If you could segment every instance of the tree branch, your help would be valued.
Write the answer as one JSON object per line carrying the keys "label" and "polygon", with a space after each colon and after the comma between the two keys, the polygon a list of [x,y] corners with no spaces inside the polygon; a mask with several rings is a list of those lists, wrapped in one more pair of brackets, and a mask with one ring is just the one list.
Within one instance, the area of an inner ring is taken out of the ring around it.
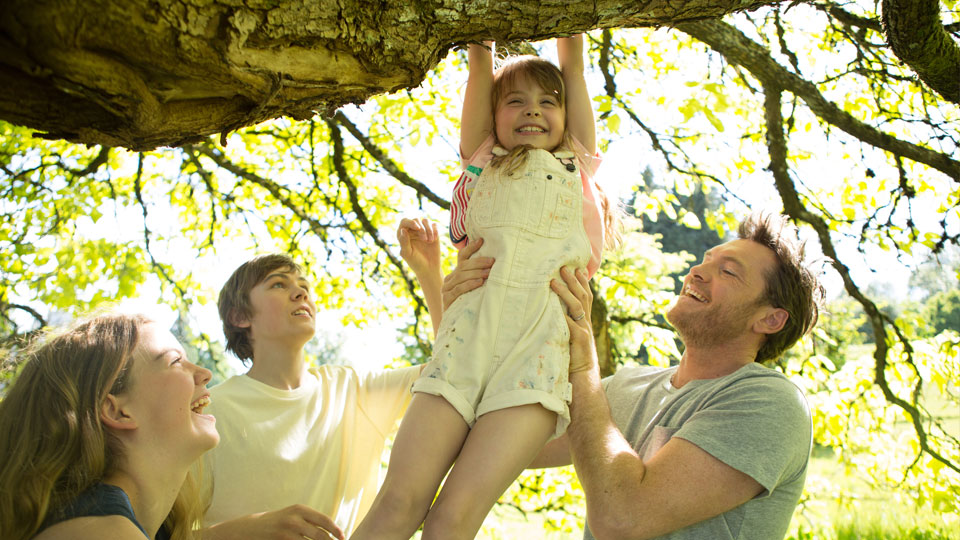
{"label": "tree branch", "polygon": [[364,149],[380,163],[388,173],[401,183],[415,190],[419,196],[424,197],[445,210],[449,210],[450,203],[430,190],[427,186],[411,177],[380,148],[359,130],[342,112],[338,111],[333,117],[333,121],[346,128],[351,135],[360,142]]}
{"label": "tree branch", "polygon": [[848,12],[838,5],[830,3],[824,4],[816,4],[817,9],[828,13],[843,24],[849,26],[854,26],[879,32],[883,32],[880,22],[873,18],[862,17]]}
{"label": "tree branch", "polygon": [[89,175],[95,172],[101,166],[107,163],[109,157],[110,147],[102,146],[96,157],[82,169],[78,170],[67,169],[73,174],[78,177],[81,177]]}
{"label": "tree branch", "polygon": [[889,324],[902,344],[909,364],[917,371],[912,359],[912,346],[896,324],[882,313],[873,301],[867,298],[855,284],[847,268],[839,259],[830,234],[829,226],[818,216],[806,210],[789,176],[786,137],[783,130],[783,120],[781,110],[782,89],[773,81],[767,81],[764,85],[764,108],[768,149],[771,160],[769,168],[774,176],[774,181],[783,203],[785,213],[795,220],[805,222],[812,226],[817,233],[824,253],[841,276],[847,293],[861,304],[871,323],[874,333],[875,381],[887,401],[903,409],[910,417],[919,442],[920,452],[924,452],[953,470],[960,472],[960,466],[941,455],[929,445],[927,433],[922,423],[924,417],[916,405],[922,378],[918,377],[918,386],[914,392],[912,404],[893,393],[886,378],[887,358],[889,354],[885,324]]}
{"label": "tree branch", "polygon": [[234,163],[218,150],[212,147],[209,143],[197,145],[188,145],[183,148],[189,152],[195,151],[212,160],[215,164],[236,176],[263,188],[275,199],[302,221],[306,223],[314,233],[322,238],[326,237],[327,226],[312,216],[300,205],[294,202],[283,187],[271,180],[265,178]]}
{"label": "tree branch", "polygon": [[18,304],[8,303],[10,304],[6,304],[1,308],[5,312],[9,308],[18,309],[26,312],[33,317],[40,327],[44,327],[47,326],[47,322],[43,316],[38,312],[29,306]]}
{"label": "tree branch", "polygon": [[940,0],[882,0],[882,21],[889,45],[898,58],[910,67],[923,82],[946,99],[960,105],[960,48],[947,32],[940,18]]}
{"label": "tree branch", "polygon": [[764,85],[772,84],[794,94],[804,101],[813,113],[825,122],[838,128],[866,143],[894,154],[926,165],[942,172],[955,181],[960,182],[960,162],[945,154],[904,141],[883,132],[859,120],[826,99],[814,84],[785,69],[770,56],[768,50],[751,40],[736,28],[720,21],[710,20],[684,23],[677,25],[678,29],[707,44],[726,58],[730,63],[744,67]]}
{"label": "tree branch", "polygon": [[172,285],[181,299],[185,299],[187,296],[186,292],[177,281],[172,278],[168,273],[166,268],[156,260],[151,250],[150,243],[150,239],[152,234],[148,226],[148,210],[142,195],[143,153],[138,153],[138,165],[134,180],[134,192],[136,200],[141,207],[143,224],[144,248],[151,261],[151,265],[161,278]]}
{"label": "tree branch", "polygon": [[647,327],[657,328],[675,333],[676,330],[671,325],[661,322],[654,318],[643,316],[611,315],[610,320],[619,324],[638,323]]}
{"label": "tree branch", "polygon": [[210,206],[209,210],[211,223],[208,231],[206,248],[215,246],[214,238],[217,219],[216,206],[216,202],[219,197],[219,192],[214,188],[212,175],[203,167],[198,158],[195,148],[191,147],[187,147],[183,149],[188,156],[191,163],[193,164],[206,188],[210,197]]}
{"label": "tree branch", "polygon": [[705,178],[722,187],[725,191],[745,204],[747,203],[738,197],[728,188],[723,180],[716,176],[701,170],[697,166],[682,148],[676,147],[681,157],[691,168],[685,168],[674,163],[672,154],[661,142],[659,134],[646,124],[617,93],[612,63],[610,59],[610,51],[612,47],[611,34],[609,30],[604,30],[601,44],[600,57],[598,64],[605,81],[604,88],[606,93],[614,103],[618,105],[639,128],[650,138],[652,148],[661,154],[668,169],[684,175],[691,176],[701,183]]}
{"label": "tree branch", "polygon": [[[332,120],[327,120],[333,151],[333,163],[340,181],[346,186],[353,211],[363,230],[383,252],[399,273],[416,305],[415,309],[416,325],[419,326],[421,322],[421,315],[426,311],[426,305],[416,292],[415,280],[410,278],[403,263],[392,251],[380,236],[378,230],[371,222],[362,208],[356,186],[347,172],[343,162],[344,152],[343,140],[337,123]],[[414,333],[419,337],[419,332]]]}
{"label": "tree branch", "polygon": [[355,0],[314,0],[310,2],[241,2],[221,0],[177,3],[178,9],[162,8],[167,4],[144,0],[101,2],[38,2],[34,0],[5,0],[0,3],[0,70],[5,92],[0,98],[0,118],[46,132],[41,136],[139,150],[198,143],[210,136],[283,116],[306,120],[318,111],[330,115],[343,104],[362,103],[374,95],[416,87],[454,46],[486,38],[499,42],[534,41],[601,28],[656,26],[758,8],[776,0],[700,0],[696,2],[633,0],[573,0],[562,2],[516,2],[512,0],[489,0],[483,3],[388,0],[374,4]]}

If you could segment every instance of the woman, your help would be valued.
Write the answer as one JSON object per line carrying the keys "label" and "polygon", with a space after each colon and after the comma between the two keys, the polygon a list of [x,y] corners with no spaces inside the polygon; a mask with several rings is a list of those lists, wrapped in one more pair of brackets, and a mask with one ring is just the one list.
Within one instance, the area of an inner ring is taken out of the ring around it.
{"label": "woman", "polygon": [[19,353],[26,363],[0,403],[0,462],[0,538],[6,540],[95,539],[192,539],[202,513],[198,488],[188,473],[194,461],[220,441],[213,417],[201,413],[209,398],[205,386],[212,374],[188,361],[182,347],[169,331],[141,315],[105,314],[83,320]]}

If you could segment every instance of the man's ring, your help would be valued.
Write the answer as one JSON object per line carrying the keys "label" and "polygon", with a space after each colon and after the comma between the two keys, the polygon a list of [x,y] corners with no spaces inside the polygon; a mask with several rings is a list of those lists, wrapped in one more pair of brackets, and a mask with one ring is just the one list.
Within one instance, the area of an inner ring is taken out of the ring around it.
{"label": "man's ring", "polygon": [[580,314],[580,315],[576,317],[572,317],[572,319],[575,321],[579,321],[585,318],[585,311]]}

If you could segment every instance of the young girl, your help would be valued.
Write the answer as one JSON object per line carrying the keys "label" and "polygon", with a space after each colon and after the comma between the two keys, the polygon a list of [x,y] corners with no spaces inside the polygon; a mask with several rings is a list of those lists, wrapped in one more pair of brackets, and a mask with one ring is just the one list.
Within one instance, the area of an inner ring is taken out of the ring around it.
{"label": "young girl", "polygon": [[[584,76],[582,35],[556,41],[561,68],[535,57],[521,57],[503,66],[494,75],[491,46],[473,44],[468,51],[470,72],[462,111],[461,150],[466,170],[455,186],[451,217],[451,237],[460,248],[470,239],[484,239],[478,255],[497,259],[484,286],[460,296],[443,316],[431,361],[413,387],[415,394],[392,449],[388,474],[372,508],[352,539],[408,539],[424,521],[423,539],[474,538],[491,506],[552,435],[562,433],[569,421],[569,331],[565,317],[581,320],[585,313],[567,313],[548,285],[562,266],[587,267],[591,274],[598,268],[604,237],[606,206],[591,179],[597,165],[593,114]],[[438,487],[452,462],[456,461],[434,502]]]}
{"label": "young girl", "polygon": [[27,361],[0,403],[0,536],[3,540],[103,539],[142,540],[146,538],[183,540],[200,537],[195,531],[204,510],[189,470],[200,455],[216,445],[219,439],[212,417],[201,413],[209,398],[205,386],[212,373],[189,362],[174,335],[144,317],[112,314],[90,318],[19,354]]}

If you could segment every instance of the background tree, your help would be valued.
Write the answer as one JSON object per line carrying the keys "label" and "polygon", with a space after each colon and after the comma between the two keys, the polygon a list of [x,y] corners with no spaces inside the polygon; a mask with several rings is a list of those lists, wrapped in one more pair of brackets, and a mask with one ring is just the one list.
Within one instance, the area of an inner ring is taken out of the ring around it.
{"label": "background tree", "polygon": [[960,288],[955,288],[949,291],[940,292],[933,295],[925,302],[924,317],[933,328],[933,333],[938,334],[950,330],[955,330],[960,329]]}
{"label": "background tree", "polygon": [[[531,39],[602,27],[671,24],[673,29],[604,29],[591,32],[592,86],[607,163],[601,170],[612,189],[627,194],[636,214],[724,233],[751,207],[785,211],[823,248],[838,299],[820,330],[777,366],[807,391],[814,409],[816,439],[877,484],[898,486],[898,493],[956,523],[960,506],[960,433],[943,415],[958,408],[959,338],[950,328],[930,336],[920,330],[918,311],[883,312],[883,301],[868,289],[865,266],[881,274],[943,252],[960,243],[960,109],[935,64],[950,63],[959,33],[954,1],[915,2],[896,11],[897,2],[796,3],[700,21],[732,10],[734,2],[687,2],[681,14],[658,2],[632,11],[630,3],[526,7],[492,1],[487,13],[466,13],[467,7],[429,13],[387,6],[381,18],[313,15],[323,2],[302,6],[305,17],[292,16],[293,4],[279,2],[221,12],[220,4],[152,2],[153,12],[129,17],[162,28],[185,27],[178,41],[156,41],[156,68],[109,51],[107,36],[87,42],[77,22],[65,22],[48,37],[43,21],[97,21],[120,29],[113,17],[45,16],[50,5],[16,0],[0,8],[4,68],[14,102],[0,105],[0,116],[27,124],[30,110],[48,108],[56,117],[32,125],[53,136],[139,149],[177,142],[180,148],[142,151],[33,138],[34,130],[0,123],[0,324],[7,348],[50,321],[52,313],[70,313],[143,292],[191,313],[208,313],[223,272],[254,251],[287,250],[308,264],[322,308],[342,310],[345,326],[390,318],[403,329],[408,361],[422,361],[429,352],[429,327],[418,291],[399,259],[392,232],[401,216],[420,210],[445,223],[450,185],[456,175],[458,90],[465,80],[465,59],[452,45],[479,38]],[[595,321],[605,371],[636,358],[642,344],[650,363],[666,364],[679,357],[671,330],[657,317],[673,298],[674,274],[695,258],[688,253],[669,254],[651,231],[630,230],[624,250],[609,254],[598,276]],[[127,64],[132,95],[94,86],[117,79],[94,66]],[[943,52],[900,60],[896,54],[908,33]],[[534,477],[518,488],[518,508],[536,493],[557,493]],[[210,66],[184,61],[184,51],[214,48]],[[459,35],[442,24],[469,15],[479,24]],[[361,30],[403,20],[382,32],[410,37],[402,43]],[[81,44],[60,58],[42,47],[64,41]],[[341,79],[320,80],[318,66],[344,71]],[[245,91],[222,81],[227,71],[248,82]],[[303,120],[280,119],[240,130],[240,126],[286,113]],[[873,340],[855,333],[859,316],[869,325]],[[297,39],[271,37],[282,28],[292,28]],[[650,167],[657,185],[646,186],[642,172]],[[163,71],[179,61],[180,79]],[[115,3],[88,3],[107,13]],[[365,99],[362,107],[328,108]],[[913,16],[911,24],[892,16]]]}

